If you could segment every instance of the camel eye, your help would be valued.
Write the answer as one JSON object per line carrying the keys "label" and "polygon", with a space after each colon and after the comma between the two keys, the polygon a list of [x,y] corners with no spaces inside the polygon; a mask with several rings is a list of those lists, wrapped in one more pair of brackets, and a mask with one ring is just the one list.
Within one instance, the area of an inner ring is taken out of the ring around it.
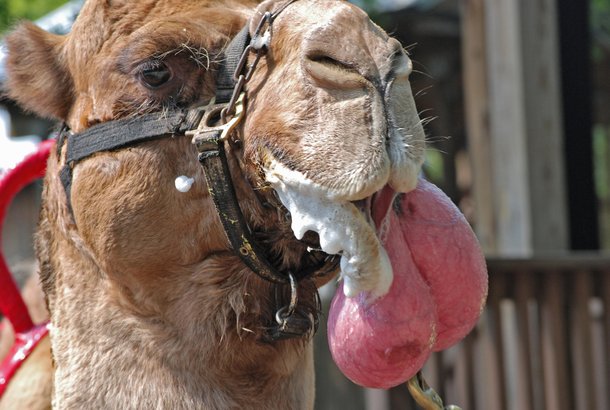
{"label": "camel eye", "polygon": [[164,62],[160,61],[153,61],[146,63],[142,68],[140,72],[140,78],[144,85],[149,88],[154,89],[158,88],[167,83],[172,77],[172,73],[168,66]]}

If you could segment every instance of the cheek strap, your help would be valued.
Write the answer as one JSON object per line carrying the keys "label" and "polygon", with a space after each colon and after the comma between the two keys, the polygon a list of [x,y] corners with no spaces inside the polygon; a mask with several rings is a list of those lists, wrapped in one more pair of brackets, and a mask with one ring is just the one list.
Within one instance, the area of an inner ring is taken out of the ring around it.
{"label": "cheek strap", "polygon": [[69,210],[72,214],[71,199],[71,189],[73,174],[73,170],[77,163],[99,152],[115,151],[129,146],[170,136],[172,137],[184,135],[185,131],[193,128],[201,119],[203,112],[201,107],[189,110],[174,110],[163,114],[155,113],[98,124],[80,133],[72,134],[67,127],[63,127],[58,137],[57,149],[59,153],[65,143],[66,149],[65,164],[60,172],[60,179],[65,191]]}

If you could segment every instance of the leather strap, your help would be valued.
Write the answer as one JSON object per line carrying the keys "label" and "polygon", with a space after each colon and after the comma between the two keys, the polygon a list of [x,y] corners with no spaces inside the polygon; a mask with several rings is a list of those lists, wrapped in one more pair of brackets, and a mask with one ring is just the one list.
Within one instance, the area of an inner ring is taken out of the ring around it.
{"label": "leather strap", "polygon": [[234,38],[227,47],[224,52],[224,56],[220,63],[216,79],[216,95],[215,102],[219,104],[229,103],[236,84],[235,73],[245,48],[247,47],[250,41],[248,23]]}
{"label": "leather strap", "polygon": [[141,116],[106,122],[91,127],[80,133],[72,134],[65,130],[60,131],[58,145],[65,141],[67,145],[65,164],[60,173],[60,179],[65,191],[69,208],[71,213],[71,196],[72,172],[76,163],[98,152],[104,152],[117,150],[136,144],[161,138],[170,135],[183,135],[186,130],[193,128],[194,124],[198,123],[202,115],[202,109],[194,109],[189,111],[181,110],[175,110],[164,114],[156,113],[145,114]]}
{"label": "leather strap", "polygon": [[203,136],[196,137],[199,152],[199,160],[204,169],[204,173],[210,194],[225,231],[227,237],[233,249],[250,269],[262,278],[274,283],[284,284],[289,282],[288,276],[279,272],[268,262],[264,252],[251,236],[251,232],[240,209],[233,185],[224,146],[224,141],[220,139],[223,130],[216,129],[208,132]]}

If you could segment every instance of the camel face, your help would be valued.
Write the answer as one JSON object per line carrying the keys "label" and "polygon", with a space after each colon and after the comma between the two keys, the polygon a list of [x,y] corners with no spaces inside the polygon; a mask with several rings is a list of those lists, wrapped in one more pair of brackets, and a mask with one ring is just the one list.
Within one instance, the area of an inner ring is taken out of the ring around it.
{"label": "camel face", "polygon": [[[245,128],[256,150],[264,147],[265,162],[275,160],[327,190],[329,195],[339,200],[355,201],[366,198],[389,183],[395,190],[405,192],[414,188],[424,154],[424,135],[412,97],[408,77],[411,70],[411,62],[399,43],[374,24],[363,11],[347,3],[330,1],[308,1],[291,4],[273,23],[271,49],[266,61],[267,65],[259,70],[249,89],[253,108],[249,111]],[[274,2],[261,7],[272,9],[282,2]]]}
{"label": "camel face", "polygon": [[[271,48],[247,86],[248,101],[245,123],[240,131],[245,150],[234,150],[233,176],[252,229],[275,230],[272,253],[282,264],[281,268],[301,269],[307,246],[295,240],[277,210],[261,209],[258,196],[270,196],[269,192],[252,193],[252,188],[269,183],[258,178],[282,167],[311,182],[331,200],[340,202],[364,200],[387,185],[403,193],[413,188],[423,159],[424,137],[409,87],[410,60],[398,43],[370,21],[364,12],[345,2],[316,0],[296,2],[287,7],[273,23]],[[203,103],[212,97],[217,54],[253,13],[252,5],[206,1],[91,2],[87,3],[70,36],[57,38],[27,25],[9,39],[13,72],[9,88],[12,96],[35,112],[64,120],[76,133],[94,124],[128,116]],[[92,256],[103,272],[144,299],[168,299],[155,280],[170,281],[182,274],[182,267],[194,268],[207,257],[228,247],[212,206],[194,149],[185,138],[140,144],[125,150],[99,154],[80,163],[74,168],[71,216],[59,189],[54,193],[63,231],[69,231],[74,218],[82,251]],[[362,243],[349,245],[353,253],[363,253],[375,266],[343,266],[361,276],[364,270],[383,271],[387,261],[373,232],[361,222],[357,228]],[[187,194],[176,192],[172,182],[182,175],[194,178],[195,184]],[[261,12],[279,8],[284,2],[270,1],[259,6],[250,24],[255,25]],[[361,288],[374,289],[378,274],[371,274],[371,282]],[[386,273],[383,287],[389,285],[390,276]],[[28,61],[18,61],[28,50]]]}
{"label": "camel face", "polygon": [[[65,150],[54,153],[49,161],[37,245],[42,279],[51,314],[53,351],[55,362],[55,403],[61,408],[311,408],[313,404],[313,360],[311,344],[305,339],[266,343],[260,341],[278,309],[274,286],[253,275],[229,247],[206,185],[196,150],[187,136],[168,137],[89,157],[73,166],[70,212],[66,195],[58,176],[65,163]],[[355,7],[339,1],[303,0],[289,5],[273,23],[270,50],[247,85],[246,115],[237,132],[242,144],[228,145],[229,163],[240,204],[250,227],[267,249],[270,261],[281,269],[295,271],[318,265],[308,251],[308,245],[343,255],[342,272],[357,283],[356,289],[385,291],[392,277],[388,259],[367,216],[358,205],[386,186],[402,193],[414,187],[423,156],[424,138],[408,82],[410,63],[402,48]],[[169,0],[119,1],[88,1],[70,35],[63,37],[51,35],[26,24],[8,38],[9,95],[37,114],[64,120],[74,133],[101,122],[179,107],[189,108],[207,102],[214,94],[214,78],[220,52],[251,16],[278,8],[282,2],[265,2],[255,11],[253,2],[238,0]],[[334,216],[326,224],[354,228],[339,240],[318,228],[296,234],[294,222],[309,203],[313,217]],[[315,305],[315,283],[305,280],[299,284],[299,300]],[[195,180],[188,193],[174,189],[174,181],[182,174]],[[293,227],[286,220],[286,212],[274,198],[270,184],[292,215]],[[294,210],[285,199],[295,194]],[[302,194],[308,186],[315,195]]]}

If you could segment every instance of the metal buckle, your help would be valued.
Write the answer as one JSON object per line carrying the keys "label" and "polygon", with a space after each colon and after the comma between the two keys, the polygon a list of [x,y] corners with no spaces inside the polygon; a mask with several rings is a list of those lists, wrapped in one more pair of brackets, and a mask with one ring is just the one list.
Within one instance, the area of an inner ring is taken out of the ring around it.
{"label": "metal buckle", "polygon": [[197,128],[197,129],[186,131],[185,135],[192,136],[192,141],[201,155],[217,155],[219,143],[224,142],[240,123],[244,117],[245,93],[241,93],[235,104],[235,112],[230,120],[226,121],[223,117],[223,111],[227,106],[227,104],[215,104],[215,99],[211,100],[204,110],[205,112]]}

